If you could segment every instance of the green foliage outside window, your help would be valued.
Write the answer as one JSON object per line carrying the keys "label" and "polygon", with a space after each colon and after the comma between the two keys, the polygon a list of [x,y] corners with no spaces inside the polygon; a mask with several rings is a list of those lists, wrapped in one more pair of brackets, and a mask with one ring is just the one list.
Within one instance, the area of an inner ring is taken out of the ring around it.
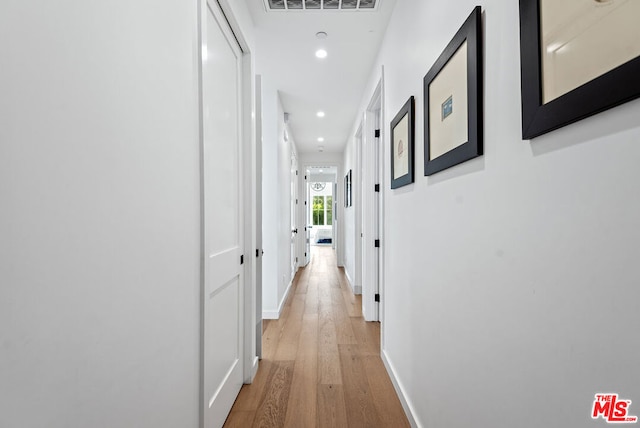
{"label": "green foliage outside window", "polygon": [[320,225],[324,225],[324,196],[313,196],[313,203],[312,207],[313,209],[313,225],[316,226]]}
{"label": "green foliage outside window", "polygon": [[313,220],[313,225],[316,226],[332,225],[333,213],[333,205],[332,196],[313,196],[312,212]]}

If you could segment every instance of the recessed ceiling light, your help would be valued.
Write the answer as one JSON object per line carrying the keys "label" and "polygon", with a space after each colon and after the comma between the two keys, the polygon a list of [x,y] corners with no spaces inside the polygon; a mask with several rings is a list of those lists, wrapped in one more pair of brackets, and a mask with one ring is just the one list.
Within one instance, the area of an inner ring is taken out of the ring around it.
{"label": "recessed ceiling light", "polygon": [[319,173],[323,173],[323,170],[321,169],[319,169]]}
{"label": "recessed ceiling light", "polygon": [[324,140],[324,138],[322,137],[320,137],[316,140],[319,142],[323,142]]}
{"label": "recessed ceiling light", "polygon": [[326,32],[322,31],[316,33],[316,37],[319,39],[324,39],[328,36]]}
{"label": "recessed ceiling light", "polygon": [[318,117],[325,117],[325,113],[322,111],[318,111],[317,114]]}
{"label": "recessed ceiling light", "polygon": [[320,49],[316,51],[315,54],[317,58],[322,58],[320,59],[326,58],[328,54],[326,50],[322,49]]}

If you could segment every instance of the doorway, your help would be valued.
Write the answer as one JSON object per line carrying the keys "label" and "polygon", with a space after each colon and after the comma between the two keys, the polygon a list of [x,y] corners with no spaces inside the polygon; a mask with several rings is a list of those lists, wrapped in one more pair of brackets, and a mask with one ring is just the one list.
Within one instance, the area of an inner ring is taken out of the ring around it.
{"label": "doorway", "polygon": [[335,251],[336,246],[338,226],[337,211],[338,204],[337,185],[338,167],[333,165],[312,165],[305,168],[306,199],[305,204],[305,258],[306,263],[310,263],[314,247],[328,247]]}
{"label": "doorway", "polygon": [[363,302],[363,314],[366,321],[381,321],[380,306],[381,295],[383,229],[382,224],[383,202],[383,165],[381,160],[384,159],[382,143],[383,139],[382,118],[382,81],[380,81],[373,95],[365,114],[364,123],[364,129],[357,140],[360,144],[360,150],[362,181],[362,209],[360,213],[361,218],[362,236],[360,240],[362,260],[361,267]]}
{"label": "doorway", "polygon": [[243,383],[251,381],[257,364],[253,306],[256,291],[252,288],[255,263],[246,249],[254,246],[256,233],[250,226],[255,216],[255,200],[252,196],[253,183],[250,165],[253,154],[250,99],[252,85],[251,57],[245,39],[228,23],[233,21],[217,0],[202,1],[199,15],[201,32],[200,82],[201,180],[202,231],[201,364],[200,406],[202,426],[217,427],[222,425]]}

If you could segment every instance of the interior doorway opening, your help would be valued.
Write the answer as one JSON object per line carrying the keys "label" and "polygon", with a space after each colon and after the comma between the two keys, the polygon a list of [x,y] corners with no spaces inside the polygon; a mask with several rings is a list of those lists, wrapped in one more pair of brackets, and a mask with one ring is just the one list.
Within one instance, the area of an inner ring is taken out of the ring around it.
{"label": "interior doorway opening", "polygon": [[306,245],[305,252],[306,263],[310,262],[312,255],[312,247],[321,246],[336,249],[337,233],[337,180],[338,170],[337,166],[323,165],[307,167],[306,172],[307,192],[305,216],[306,232],[305,241]]}

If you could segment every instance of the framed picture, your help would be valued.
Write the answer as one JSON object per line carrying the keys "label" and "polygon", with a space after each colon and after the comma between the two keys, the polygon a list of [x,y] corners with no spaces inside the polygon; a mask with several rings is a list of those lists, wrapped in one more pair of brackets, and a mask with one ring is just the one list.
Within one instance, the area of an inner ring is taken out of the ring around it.
{"label": "framed picture", "polygon": [[348,180],[347,179],[348,186],[348,190],[347,194],[348,200],[348,205],[346,206],[351,207],[352,205],[352,171],[350,168],[348,175],[347,174]]}
{"label": "framed picture", "polygon": [[395,189],[414,182],[414,98],[412,95],[391,122],[391,188]]}
{"label": "framed picture", "polygon": [[477,6],[450,42],[424,78],[424,143],[425,151],[424,174],[428,176],[481,155],[483,151],[483,96],[481,7]]}
{"label": "framed picture", "polygon": [[640,1],[598,0],[587,1],[573,0],[520,0],[520,28],[522,103],[522,134],[524,139],[530,139],[631,100],[640,96],[640,27],[637,22],[640,15]]}
{"label": "framed picture", "polygon": [[352,170],[348,170],[350,171],[345,175],[344,182],[344,207],[348,207],[352,206]]}
{"label": "framed picture", "polygon": [[349,184],[348,182],[349,178],[349,174],[346,174],[344,180],[344,204],[345,208],[348,207],[349,207]]}

